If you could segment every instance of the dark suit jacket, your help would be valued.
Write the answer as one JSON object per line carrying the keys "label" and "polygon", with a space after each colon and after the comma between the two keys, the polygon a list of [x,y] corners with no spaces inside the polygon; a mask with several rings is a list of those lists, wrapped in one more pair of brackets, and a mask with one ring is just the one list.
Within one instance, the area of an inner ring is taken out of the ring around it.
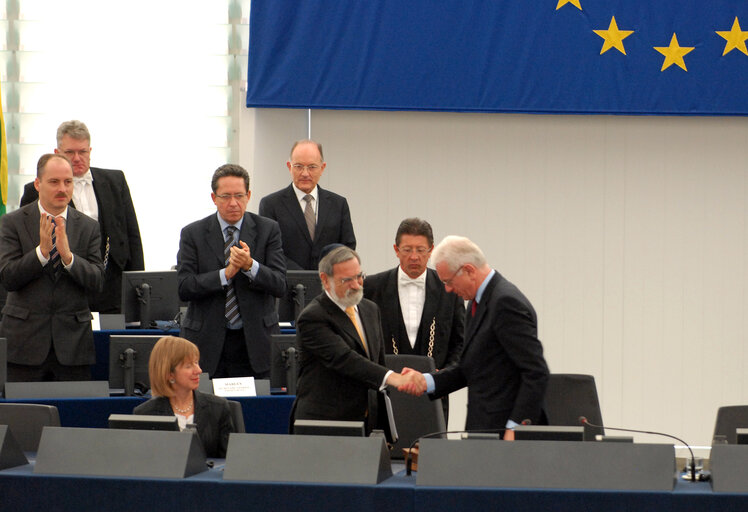
{"label": "dark suit jacket", "polygon": [[[197,344],[201,353],[201,367],[210,374],[214,374],[219,363],[225,336],[225,290],[221,283],[219,271],[225,267],[224,238],[216,213],[182,228],[177,269],[178,287],[181,300],[190,302],[181,326],[181,335]],[[234,277],[233,282],[241,316],[245,341],[253,370],[259,373],[267,372],[270,367],[270,334],[280,333],[274,297],[282,297],[286,292],[285,270],[280,231],[276,222],[245,212],[239,238],[249,246],[251,255],[260,265],[257,276],[251,280],[241,272]]]}
{"label": "dark suit jacket", "polygon": [[299,352],[299,375],[297,383],[297,396],[293,408],[292,419],[306,419],[356,421],[365,421],[368,432],[373,428],[386,428],[386,414],[383,409],[378,415],[380,397],[378,391],[388,370],[384,366],[385,360],[378,306],[365,298],[358,304],[359,312],[370,355],[366,354],[355,327],[346,314],[323,292],[302,311],[296,323],[296,341]]}
{"label": "dark suit jacket", "polygon": [[284,252],[288,269],[295,270],[317,270],[322,248],[333,243],[340,243],[354,249],[357,245],[346,198],[318,187],[318,218],[315,230],[315,238],[312,242],[298,199],[291,184],[288,187],[264,197],[259,204],[259,215],[275,220],[279,223],[282,235]]}
{"label": "dark suit jacket", "polygon": [[[129,188],[123,172],[118,170],[110,170],[91,167],[94,192],[97,200],[101,238],[101,247],[100,251],[102,259],[107,257],[106,272],[103,292],[89,296],[89,302],[92,310],[106,312],[119,312],[121,307],[121,273],[126,270],[144,270],[144,259],[139,227]],[[32,182],[25,185],[21,203],[21,207],[38,199],[38,194]],[[71,200],[71,207],[75,207]],[[107,256],[107,243],[109,247]]]}
{"label": "dark suit jacket", "polygon": [[534,425],[544,423],[543,403],[549,372],[543,354],[542,346],[537,337],[537,321],[535,312],[529,301],[516,287],[497,272],[488,284],[473,318],[467,312],[465,340],[459,364],[434,374],[436,388],[433,397],[440,397],[468,385],[468,404],[466,429],[504,429],[508,418],[517,423],[529,418]]}
{"label": "dark suit jacket", "polygon": [[[225,458],[228,444],[229,434],[236,431],[233,422],[229,405],[225,398],[194,391],[194,422],[197,427],[197,432],[205,450],[207,457],[220,458]],[[175,416],[168,398],[159,396],[150,399],[134,408],[133,414],[144,415]]]}
{"label": "dark suit jacket", "polygon": [[95,221],[72,208],[68,209],[66,231],[74,260],[70,271],[61,269],[56,277],[51,263],[41,266],[35,250],[39,244],[40,214],[37,201],[0,218],[0,280],[8,291],[7,301],[3,309],[2,336],[7,338],[9,362],[26,365],[39,365],[45,360],[53,343],[59,362],[65,365],[82,365],[95,363],[95,354],[87,294],[100,292],[103,283],[103,266],[99,252],[100,238],[98,227]]}
{"label": "dark suit jacket", "polygon": [[436,368],[441,369],[458,361],[463,342],[465,308],[463,300],[455,294],[446,292],[435,270],[427,268],[426,285],[426,294],[424,306],[415,346],[411,347],[403,319],[398,289],[398,266],[397,268],[366,277],[364,285],[364,296],[378,304],[381,312],[385,351],[390,354],[394,353],[394,345],[397,345],[399,354],[428,355],[432,324],[434,328],[432,357],[435,361]]}

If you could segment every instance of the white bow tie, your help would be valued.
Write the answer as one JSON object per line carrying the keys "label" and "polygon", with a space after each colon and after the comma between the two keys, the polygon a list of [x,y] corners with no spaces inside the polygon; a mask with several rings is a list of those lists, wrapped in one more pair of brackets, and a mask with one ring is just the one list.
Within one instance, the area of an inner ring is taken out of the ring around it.
{"label": "white bow tie", "polygon": [[88,173],[80,177],[74,177],[74,184],[92,184],[92,176]]}
{"label": "white bow tie", "polygon": [[415,285],[421,287],[425,287],[425,272],[423,275],[418,277],[414,279],[406,275],[400,275],[399,282],[405,285]]}

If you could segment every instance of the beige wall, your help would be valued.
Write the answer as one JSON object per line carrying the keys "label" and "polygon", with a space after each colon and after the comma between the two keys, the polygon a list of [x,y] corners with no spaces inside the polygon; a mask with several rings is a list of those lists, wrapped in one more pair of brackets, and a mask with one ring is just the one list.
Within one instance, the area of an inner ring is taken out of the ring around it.
{"label": "beige wall", "polygon": [[[395,112],[312,111],[311,134],[324,145],[328,166],[320,184],[348,197],[365,270],[374,273],[397,264],[391,248],[397,223],[406,216],[418,215],[432,222],[437,240],[449,234],[467,235],[482,247],[492,265],[524,291],[538,311],[540,335],[551,371],[594,374],[607,425],[667,431],[693,444],[709,445],[716,411],[720,405],[748,403],[747,351],[748,331],[748,124],[744,118],[583,116],[555,116]],[[250,209],[256,211],[260,198],[290,182],[284,164],[291,142],[307,134],[307,110],[244,110],[242,128],[243,147],[254,147],[253,153],[242,152],[242,163],[253,170],[254,186]],[[462,425],[463,393],[453,408],[452,426]]]}

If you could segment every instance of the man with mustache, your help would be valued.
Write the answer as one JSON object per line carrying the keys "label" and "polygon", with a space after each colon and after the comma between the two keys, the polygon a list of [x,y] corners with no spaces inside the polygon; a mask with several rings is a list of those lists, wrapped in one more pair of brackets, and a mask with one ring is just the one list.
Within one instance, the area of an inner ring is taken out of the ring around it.
{"label": "man with mustache", "polygon": [[104,268],[100,252],[100,235],[98,223],[79,211],[68,207],[73,191],[73,170],[70,161],[64,155],[46,154],[39,159],[34,183],[39,199],[0,218],[0,280],[8,292],[0,335],[7,338],[8,358],[8,381],[90,380],[90,365],[96,363],[88,296],[100,292],[103,286]]}
{"label": "man with mustache", "polygon": [[303,310],[296,323],[296,343],[300,353],[296,400],[293,407],[292,419],[364,421],[367,433],[376,428],[387,430],[387,419],[383,404],[382,392],[387,386],[398,387],[405,386],[412,378],[393,372],[385,367],[384,346],[379,309],[375,303],[363,298],[363,275],[358,254],[353,250],[340,244],[323,249],[319,272],[324,291]]}

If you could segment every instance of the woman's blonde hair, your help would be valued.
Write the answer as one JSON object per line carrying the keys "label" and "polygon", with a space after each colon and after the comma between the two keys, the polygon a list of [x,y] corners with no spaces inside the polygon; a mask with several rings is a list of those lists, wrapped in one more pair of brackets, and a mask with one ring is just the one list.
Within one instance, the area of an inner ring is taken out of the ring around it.
{"label": "woman's blonde hair", "polygon": [[178,365],[186,360],[199,360],[200,355],[198,347],[193,343],[186,339],[172,336],[167,336],[160,339],[154,346],[149,359],[149,375],[152,395],[170,397],[175,395],[174,391],[169,382],[170,374],[173,373]]}

